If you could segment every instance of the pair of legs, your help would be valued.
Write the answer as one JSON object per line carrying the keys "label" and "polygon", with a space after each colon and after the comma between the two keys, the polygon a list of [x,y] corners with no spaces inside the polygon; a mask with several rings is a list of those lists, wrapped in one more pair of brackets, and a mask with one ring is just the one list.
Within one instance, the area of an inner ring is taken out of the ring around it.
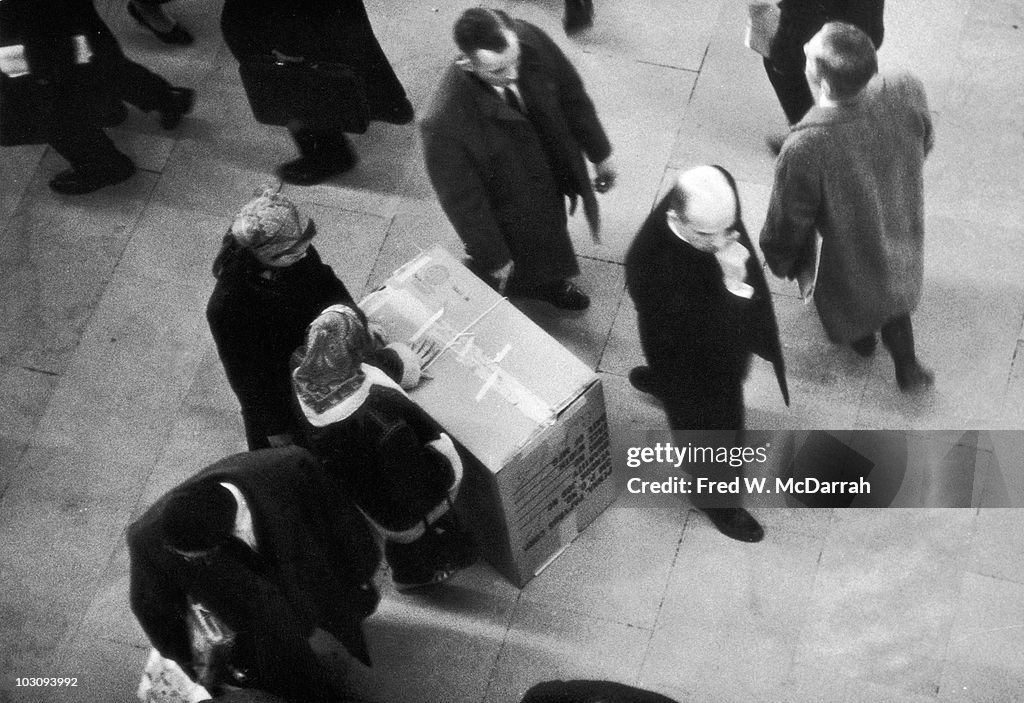
{"label": "pair of legs", "polygon": [[[135,167],[130,158],[119,151],[100,126],[86,123],[77,123],[69,121],[61,127],[48,144],[69,163],[71,169],[57,175],[49,184],[52,189],[63,194],[84,194],[126,180],[134,173]],[[165,129],[174,129],[192,108],[194,97],[193,90],[174,87],[162,77],[126,58],[122,58],[119,66],[121,94],[123,100],[146,112],[157,110],[160,114],[160,124]]]}
{"label": "pair of legs", "polygon": [[[742,379],[704,379],[705,383],[696,383],[691,380],[674,378],[672,373],[659,373],[655,367],[636,367],[631,372],[628,379],[637,389],[654,395],[662,400],[670,429],[681,434],[679,440],[696,446],[732,449],[744,447],[744,409]],[[705,462],[692,464],[686,469],[693,481],[690,499],[694,507],[702,511],[722,534],[739,541],[756,542],[763,538],[763,528],[742,506],[742,486],[740,494],[696,492],[697,482],[702,478],[712,482],[730,481],[737,478],[742,482],[746,466]]]}
{"label": "pair of legs", "polygon": [[[407,97],[404,89],[377,40],[367,19],[364,15],[359,22],[340,28],[340,37],[332,35],[311,38],[310,55],[324,61],[339,61],[353,67],[363,80],[370,119],[400,125],[410,124],[414,117],[414,109]],[[287,126],[299,152],[299,157],[280,166],[277,172],[283,181],[296,185],[313,185],[350,170],[359,160],[345,133],[332,130],[318,129],[295,119]]]}
{"label": "pair of legs", "polygon": [[[911,392],[924,389],[933,385],[934,379],[932,372],[920,364],[916,356],[912,324],[910,314],[894,317],[881,327],[882,342],[891,354],[894,364],[897,383],[902,392]],[[877,345],[877,336],[873,333],[851,343],[852,348],[861,356],[871,356]]]}

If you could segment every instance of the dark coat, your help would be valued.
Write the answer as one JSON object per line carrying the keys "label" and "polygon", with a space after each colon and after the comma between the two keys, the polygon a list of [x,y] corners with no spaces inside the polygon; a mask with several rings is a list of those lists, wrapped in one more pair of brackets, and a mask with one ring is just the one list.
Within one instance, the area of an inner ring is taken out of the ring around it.
{"label": "dark coat", "polygon": [[802,72],[805,61],[803,47],[827,22],[836,21],[848,23],[858,27],[869,36],[877,49],[881,48],[884,37],[884,0],[781,0],[779,28],[771,44],[771,62],[781,70]]}
{"label": "dark coat", "polygon": [[566,227],[565,194],[574,202],[580,197],[592,230],[599,229],[598,206],[583,155],[595,164],[610,156],[611,146],[577,72],[551,38],[530,23],[515,21],[513,26],[522,46],[518,85],[530,119],[506,104],[493,88],[453,64],[445,75],[429,114],[421,124],[427,170],[445,212],[478,268],[489,272],[513,259],[516,267],[513,282],[529,287],[578,274],[578,267]]}
{"label": "dark coat", "polygon": [[778,277],[794,278],[803,268],[816,232],[823,238],[814,300],[827,335],[834,342],[853,342],[879,330],[889,320],[912,312],[919,302],[923,281],[924,212],[923,165],[935,139],[923,85],[908,73],[873,78],[857,102],[829,108],[813,107],[788,135],[776,164],[774,184],[760,242],[767,263]]}
{"label": "dark coat", "polygon": [[[52,89],[52,101],[45,104],[24,102],[12,99],[7,76],[0,77],[4,84],[0,118],[5,122],[4,133],[25,132],[17,124],[25,120],[37,122],[36,127],[26,131],[38,132],[38,123],[45,123],[45,134],[38,138],[13,140],[8,143],[38,143],[48,141],[83,126],[100,126],[114,124],[125,116],[121,102],[126,76],[126,59],[116,39],[96,11],[91,0],[3,0],[0,4],[0,46],[24,44],[30,74],[34,80],[45,80]],[[83,36],[93,56],[86,65],[76,66],[72,37]],[[19,114],[22,108],[31,110],[31,114]]]}
{"label": "dark coat", "polygon": [[405,98],[404,89],[392,69],[376,38],[362,0],[225,0],[221,18],[221,28],[227,45],[234,56],[241,62],[253,55],[270,55],[274,49],[286,55],[314,61],[343,63],[362,78],[371,110],[388,108]]}
{"label": "dark coat", "polygon": [[520,703],[677,703],[673,700],[663,695],[615,682],[596,680],[572,680],[568,681],[547,681],[535,685],[527,691]]}
{"label": "dark coat", "polygon": [[188,673],[193,673],[186,617],[188,596],[200,601],[238,634],[247,661],[255,671],[251,685],[292,700],[320,700],[315,689],[319,671],[307,640],[317,626],[333,634],[357,658],[369,662],[360,623],[376,608],[378,597],[371,581],[381,558],[369,526],[333,482],[326,480],[313,457],[304,450],[293,447],[232,455],[210,466],[183,483],[180,489],[204,481],[229,482],[239,487],[251,511],[258,554],[236,539],[206,557],[186,559],[165,547],[160,521],[166,496],[128,527],[131,607],[154,647],[165,657],[176,661]]}
{"label": "dark coat", "polygon": [[[322,461],[325,470],[339,479],[352,499],[373,521],[384,529],[398,532],[412,528],[447,498],[455,478],[452,466],[446,458],[427,444],[441,437],[440,427],[400,390],[373,383],[365,400],[358,404],[346,401],[350,406],[344,419],[322,426],[307,425],[308,441],[311,451]],[[387,349],[372,358],[372,363],[394,379],[401,378],[401,365]]]}
{"label": "dark coat", "polygon": [[223,258],[219,276],[206,309],[207,319],[229,382],[240,402],[251,449],[267,448],[266,436],[290,432],[297,439],[301,430],[294,412],[289,361],[294,350],[304,344],[307,326],[327,307],[338,302],[354,306],[352,297],[330,267],[322,262],[315,248],[310,245],[306,257],[291,266],[277,270],[274,278],[269,280],[260,275],[265,270],[248,251],[237,249],[229,250]]}
{"label": "dark coat", "polygon": [[[648,363],[663,387],[665,397],[694,400],[724,395],[741,400],[742,383],[748,370],[751,352],[773,363],[783,399],[789,402],[783,357],[770,294],[758,259],[742,221],[738,206],[735,226],[740,235],[739,240],[750,252],[747,268],[747,283],[756,290],[752,299],[744,299],[730,293],[725,286],[721,268],[713,254],[700,251],[679,239],[669,228],[666,219],[670,198],[666,195],[647,218],[627,253],[625,261],[626,284],[637,310],[640,341]],[[675,427],[672,429],[742,429],[735,427]],[[731,176],[723,170],[735,190],[735,184]]]}

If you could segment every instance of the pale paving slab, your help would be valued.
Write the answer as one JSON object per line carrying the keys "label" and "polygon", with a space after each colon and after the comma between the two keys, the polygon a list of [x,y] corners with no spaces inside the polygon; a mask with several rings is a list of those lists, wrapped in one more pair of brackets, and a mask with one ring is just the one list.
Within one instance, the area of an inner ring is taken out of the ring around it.
{"label": "pale paving slab", "polygon": [[166,439],[168,427],[203,350],[205,292],[185,285],[125,274],[111,282],[68,372],[65,376],[40,424],[36,441],[43,446],[73,446],[105,456],[148,464],[158,455]]}
{"label": "pale paving slab", "polygon": [[946,661],[938,700],[944,702],[984,703],[991,701],[1009,701],[1018,698],[1024,686],[1024,584],[965,572],[962,577],[957,614],[945,656]]}
{"label": "pale paving slab", "polygon": [[1024,585],[1024,559],[1021,555],[1020,545],[1024,542],[1024,512],[1017,509],[987,509],[979,511],[976,530],[971,549],[971,557],[967,568],[980,576],[989,577]]}
{"label": "pale paving slab", "polygon": [[8,147],[4,149],[4,157],[0,162],[0,183],[4,184],[0,191],[0,219],[6,222],[12,214],[31,183],[36,168],[41,162],[46,149],[46,145],[28,145],[16,147]]}
{"label": "pale paving slab", "polygon": [[654,0],[645,4],[641,12],[627,4],[594,2],[594,26],[572,38],[566,38],[561,26],[564,5],[560,2],[543,2],[512,0],[504,3],[506,11],[513,16],[525,19],[541,26],[560,42],[576,44],[583,51],[610,55],[619,59],[694,71],[700,70],[704,56],[704,48],[715,28],[720,6],[724,4],[722,0],[694,3],[682,3],[669,0]]}
{"label": "pale paving slab", "polygon": [[785,530],[772,530],[759,545],[746,545],[721,536],[697,513],[691,513],[642,672],[643,682],[678,687],[702,696],[712,692],[725,697],[757,699],[767,691],[781,684],[793,660],[801,627],[807,617],[803,605],[813,586],[816,563],[824,536]]}
{"label": "pale paving slab", "polygon": [[696,77],[693,73],[660,66],[628,62],[604,55],[584,54],[575,61],[613,148],[612,157],[618,173],[614,187],[606,193],[597,195],[601,211],[601,244],[593,244],[581,207],[570,220],[570,229],[577,252],[582,255],[621,262],[629,244],[655,202],[651,195],[658,189],[678,131],[679,118],[683,113]]}
{"label": "pale paving slab", "polygon": [[722,4],[714,35],[708,47],[704,63],[679,131],[670,162],[672,166],[684,166],[702,163],[717,163],[727,168],[738,179],[767,185],[771,183],[774,159],[764,141],[766,136],[784,133],[787,129],[784,116],[765,73],[760,56],[743,45],[743,30],[746,20],[746,4],[730,2]]}
{"label": "pale paving slab", "polygon": [[[139,467],[66,451],[30,451],[22,460],[21,481],[3,496],[0,514],[0,555],[4,584],[0,594],[0,627],[5,642],[17,643],[3,652],[1,669],[16,676],[34,676],[53,671],[54,649],[85,613],[96,577],[108,561],[112,546],[128,516],[124,503],[125,483],[130,484]],[[0,690],[13,686],[13,679],[4,677]]]}
{"label": "pale paving slab", "polygon": [[504,639],[517,589],[502,581],[489,567],[479,565],[457,575],[442,588],[416,595],[395,595],[385,578],[377,577],[384,595],[376,613],[365,622],[369,648],[374,664],[366,677],[376,695],[386,701],[416,700],[436,703],[480,701],[488,682],[486,674],[493,667]]}
{"label": "pale paving slab", "polygon": [[5,419],[0,430],[0,466],[5,468],[0,474],[0,493],[5,492],[15,479],[13,470],[26,450],[59,378],[51,374],[0,364],[0,416]]}
{"label": "pale paving slab", "polygon": [[920,394],[902,394],[896,386],[891,359],[880,345],[858,417],[856,426],[925,429],[945,429],[962,426],[982,429],[1003,426],[1000,414],[1024,308],[1017,284],[1011,287],[992,282],[984,287],[969,279],[942,278],[929,281],[925,285],[920,306],[913,316],[915,344],[918,357],[936,373],[936,384],[934,390]]}
{"label": "pale paving slab", "polygon": [[796,662],[922,695],[934,695],[939,685],[946,644],[959,606],[961,565],[968,551],[975,518],[972,510],[878,510],[842,511],[843,523],[831,532],[820,561],[814,587],[806,607],[808,619],[800,638]]}
{"label": "pale paving slab", "polygon": [[54,154],[47,154],[28,194],[0,233],[0,313],[0,357],[7,363],[59,373],[66,368],[80,336],[127,242],[130,228],[138,218],[154,182],[152,174],[140,174],[123,184],[72,200],[51,194],[45,184],[50,175],[65,167],[62,160]]}
{"label": "pale paving slab", "polygon": [[682,531],[683,512],[679,507],[638,501],[617,501],[607,508],[566,550],[523,590],[522,601],[542,604],[651,630],[656,622]]}
{"label": "pale paving slab", "polygon": [[573,281],[590,296],[591,306],[583,313],[568,313],[556,309],[549,304],[525,298],[512,298],[514,305],[591,368],[597,368],[601,352],[611,330],[623,285],[622,268],[609,262],[586,258],[578,257],[581,274]]}
{"label": "pale paving slab", "polygon": [[545,680],[582,678],[605,679],[630,683],[635,679],[650,636],[650,631],[555,608],[519,601],[496,663],[492,671],[484,703],[506,703],[519,700],[530,686]]}

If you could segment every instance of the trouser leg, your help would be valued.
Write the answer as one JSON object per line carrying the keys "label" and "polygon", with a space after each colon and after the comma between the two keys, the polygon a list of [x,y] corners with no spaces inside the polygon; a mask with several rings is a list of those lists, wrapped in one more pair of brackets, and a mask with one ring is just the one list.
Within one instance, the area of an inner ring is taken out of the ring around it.
{"label": "trouser leg", "polygon": [[122,65],[123,99],[130,104],[145,112],[156,110],[166,111],[172,108],[172,85],[165,79],[142,65],[125,58]]}
{"label": "trouser leg", "polygon": [[50,146],[69,163],[72,169],[79,171],[96,170],[122,162],[128,158],[117,149],[114,144],[100,127],[82,125],[63,130],[61,135],[50,141]]}
{"label": "trouser leg", "polygon": [[813,98],[802,69],[798,70],[794,67],[781,66],[773,63],[767,59],[763,60],[765,71],[788,121],[791,126],[800,121],[813,104]]}

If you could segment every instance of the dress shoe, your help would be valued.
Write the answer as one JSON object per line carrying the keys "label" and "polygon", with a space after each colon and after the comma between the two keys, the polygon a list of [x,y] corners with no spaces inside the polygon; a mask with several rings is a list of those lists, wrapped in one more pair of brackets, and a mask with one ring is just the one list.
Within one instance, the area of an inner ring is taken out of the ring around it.
{"label": "dress shoe", "polygon": [[563,27],[566,34],[569,35],[577,33],[593,26],[593,0],[565,0],[565,11],[563,19]]}
{"label": "dress shoe", "polygon": [[195,91],[188,88],[175,87],[170,89],[166,107],[160,110],[160,126],[165,130],[171,130],[178,126],[186,114],[190,113],[193,108],[195,99]]}
{"label": "dress shoe", "polygon": [[127,8],[129,15],[140,25],[151,32],[162,42],[166,44],[179,45],[183,46],[192,44],[194,41],[194,37],[176,22],[169,31],[161,31],[152,26],[135,6],[133,2],[129,2]]}
{"label": "dress shoe", "polygon": [[896,371],[897,384],[902,392],[909,393],[920,391],[930,388],[934,385],[934,374],[928,369],[922,366],[916,361],[903,366],[897,366]]}
{"label": "dress shoe", "polygon": [[633,387],[641,392],[653,395],[657,395],[657,385],[655,379],[654,373],[649,366],[639,366],[633,368],[628,375],[628,380]]}
{"label": "dress shoe", "polygon": [[379,110],[373,110],[371,113],[371,119],[397,125],[405,125],[411,123],[415,116],[415,111],[411,103],[406,97],[400,102]]}
{"label": "dress shoe", "polygon": [[875,352],[877,345],[877,337],[875,334],[871,334],[860,339],[853,341],[850,346],[860,357],[869,357]]}
{"label": "dress shoe", "polygon": [[136,170],[133,162],[127,156],[111,164],[98,167],[73,168],[57,174],[49,183],[49,187],[57,193],[69,195],[76,195],[89,193],[106,186],[123,182],[132,176]]}
{"label": "dress shoe", "polygon": [[277,170],[278,176],[286,183],[303,186],[319,184],[332,177],[348,171],[356,165],[358,158],[343,135],[340,141],[327,145],[318,145],[317,149],[282,165]]}
{"label": "dress shoe", "polygon": [[582,290],[569,280],[563,280],[549,288],[523,294],[523,297],[529,297],[544,301],[560,309],[570,311],[583,311],[589,307],[590,299]]}
{"label": "dress shoe", "polygon": [[763,540],[764,530],[748,511],[742,508],[706,508],[702,510],[720,532],[726,536],[739,541],[754,543]]}

